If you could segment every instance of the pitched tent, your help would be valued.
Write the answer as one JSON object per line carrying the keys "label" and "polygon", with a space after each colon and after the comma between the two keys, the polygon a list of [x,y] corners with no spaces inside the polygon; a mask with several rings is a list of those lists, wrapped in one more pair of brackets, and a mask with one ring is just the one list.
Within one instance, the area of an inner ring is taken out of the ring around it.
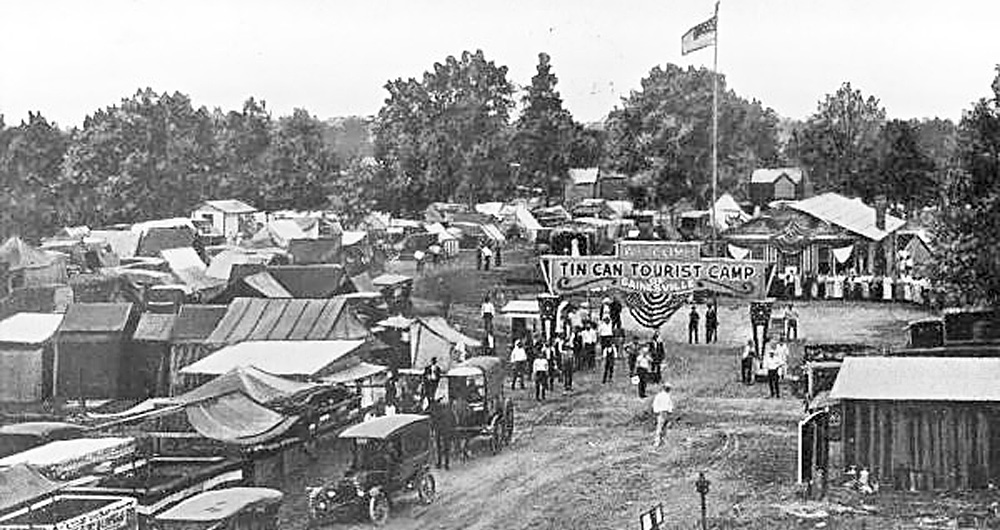
{"label": "pitched tent", "polygon": [[738,226],[750,219],[750,215],[746,213],[729,193],[725,193],[719,197],[714,206],[716,225],[719,230],[723,230]]}
{"label": "pitched tent", "polygon": [[53,339],[63,319],[63,314],[31,313],[18,313],[0,322],[0,402],[16,402],[20,403],[39,402],[51,395],[52,387],[53,352]]}
{"label": "pitched tent", "polygon": [[167,263],[172,273],[185,285],[196,291],[208,290],[220,287],[225,284],[225,281],[206,275],[207,267],[193,247],[182,247],[162,250],[160,254]]}
{"label": "pitched tent", "polygon": [[137,251],[141,234],[129,230],[92,230],[89,237],[102,240],[109,244],[113,252],[120,258],[131,258],[135,256]]}
{"label": "pitched tent", "polygon": [[128,376],[123,365],[125,342],[135,324],[132,303],[77,303],[69,306],[57,334],[54,361],[55,383],[54,394],[59,397],[74,398],[124,398],[122,379]]}
{"label": "pitched tent", "polygon": [[466,336],[453,328],[442,318],[433,317],[415,320],[410,329],[411,366],[418,369],[422,369],[429,365],[432,358],[436,358],[439,366],[446,371],[459,361],[460,349],[465,349],[467,353],[473,353],[469,350],[482,346],[479,341]]}

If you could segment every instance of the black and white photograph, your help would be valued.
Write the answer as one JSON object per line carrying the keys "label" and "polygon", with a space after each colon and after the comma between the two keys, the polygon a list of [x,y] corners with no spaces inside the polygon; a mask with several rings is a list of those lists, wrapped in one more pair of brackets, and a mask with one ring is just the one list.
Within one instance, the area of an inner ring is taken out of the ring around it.
{"label": "black and white photograph", "polygon": [[1000,528],[1000,3],[988,1],[734,0],[0,0],[0,530],[696,530]]}

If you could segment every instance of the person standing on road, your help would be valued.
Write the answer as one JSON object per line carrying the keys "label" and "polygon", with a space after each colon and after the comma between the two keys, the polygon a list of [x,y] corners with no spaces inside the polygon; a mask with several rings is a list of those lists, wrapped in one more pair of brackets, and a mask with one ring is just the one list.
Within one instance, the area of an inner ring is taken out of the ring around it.
{"label": "person standing on road", "polygon": [[640,352],[641,346],[637,337],[634,337],[630,344],[626,346],[629,373],[629,377],[635,376],[636,364]]}
{"label": "person standing on road", "polygon": [[798,313],[794,308],[793,304],[789,303],[784,313],[784,317],[786,328],[786,338],[789,340],[798,340]]}
{"label": "person standing on road", "polygon": [[609,304],[609,311],[612,325],[615,331],[622,329],[621,315],[623,307],[621,303],[617,298],[613,298]]}
{"label": "person standing on road", "polygon": [[656,431],[654,441],[654,447],[658,447],[662,444],[663,432],[670,418],[674,411],[674,403],[670,392],[672,388],[668,382],[661,383],[660,389],[654,397],[652,406],[654,414],[656,415]]}
{"label": "person standing on road", "polygon": [[658,327],[654,333],[650,348],[652,360],[652,380],[659,384],[662,380],[662,366],[665,359],[665,348],[663,343],[660,338],[660,331]]}
{"label": "person standing on road", "polygon": [[482,263],[483,259],[482,248],[482,244],[481,242],[477,245],[476,252],[476,270],[482,270]]}
{"label": "person standing on road", "polygon": [[741,381],[745,384],[752,384],[754,376],[753,370],[754,354],[754,347],[752,339],[748,339],[742,350],[741,357]]}
{"label": "person standing on road", "polygon": [[782,363],[775,350],[770,348],[763,362],[764,368],[767,372],[770,397],[775,398],[780,398],[779,371],[782,367]]}
{"label": "person standing on road", "polygon": [[418,275],[422,273],[424,269],[425,259],[425,253],[421,250],[416,250],[413,255],[414,257],[416,267],[416,271]]}
{"label": "person standing on road", "polygon": [[705,320],[705,343],[708,344],[717,342],[717,334],[718,322],[717,307],[714,303],[706,309]]}
{"label": "person standing on road", "polygon": [[493,252],[488,244],[484,244],[481,251],[482,255],[482,260],[485,271],[489,271],[493,254]]}
{"label": "person standing on road", "polygon": [[602,349],[606,348],[613,343],[614,335],[614,330],[612,325],[610,316],[605,316],[601,321],[598,327],[598,332]]}
{"label": "person standing on road", "polygon": [[536,401],[541,401],[545,399],[548,382],[548,372],[549,368],[548,364],[548,360],[544,355],[540,355],[535,358],[532,366],[535,386],[535,393]]}
{"label": "person standing on road", "polygon": [[596,348],[598,337],[596,327],[592,322],[586,325],[582,333],[582,341],[584,353],[585,365],[591,369],[595,368],[596,362]]}
{"label": "person standing on road", "polygon": [[525,387],[524,380],[527,361],[528,357],[525,348],[523,347],[520,339],[515,341],[510,357],[513,368],[513,375],[511,381],[511,390],[515,390],[515,383],[519,381],[522,391]]}
{"label": "person standing on road", "polygon": [[425,367],[423,375],[425,392],[425,398],[430,402],[434,401],[438,386],[443,374],[441,367],[437,363],[437,357],[432,357],[429,365]]}
{"label": "person standing on road", "polygon": [[487,293],[484,298],[481,308],[481,315],[484,325],[484,332],[488,335],[493,333],[493,322],[495,314],[495,307],[491,300],[489,293]]}
{"label": "person standing on road", "polygon": [[695,305],[693,303],[689,315],[689,324],[688,328],[689,332],[689,344],[698,344],[698,328],[700,317]]}
{"label": "person standing on road", "polygon": [[431,402],[429,413],[430,412],[434,434],[437,457],[436,467],[440,469],[442,467],[447,470],[450,466],[450,456],[455,427],[455,418],[451,408],[440,400],[435,400]]}
{"label": "person standing on road", "polygon": [[609,342],[607,347],[602,348],[602,351],[604,363],[604,367],[602,380],[602,384],[613,382],[614,368],[615,360],[617,356],[617,352],[613,343]]}
{"label": "person standing on road", "polygon": [[638,378],[638,397],[642,399],[646,398],[646,390],[647,384],[650,378],[652,364],[651,356],[648,348],[643,348],[636,361],[636,375]]}
{"label": "person standing on road", "polygon": [[577,352],[573,342],[569,341],[565,341],[563,345],[562,358],[562,369],[564,392],[571,392],[573,389],[573,378],[576,367],[577,359]]}

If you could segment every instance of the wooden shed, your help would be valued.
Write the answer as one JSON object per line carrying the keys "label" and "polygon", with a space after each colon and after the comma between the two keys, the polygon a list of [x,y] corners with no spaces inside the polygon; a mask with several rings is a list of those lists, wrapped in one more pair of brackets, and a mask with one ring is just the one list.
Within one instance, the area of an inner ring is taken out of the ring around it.
{"label": "wooden shed", "polygon": [[35,313],[18,313],[0,322],[0,402],[15,402],[24,403],[41,401],[51,396],[52,384],[53,338],[63,318],[63,314]]}
{"label": "wooden shed", "polygon": [[125,343],[135,326],[137,318],[130,303],[90,303],[86,304],[71,304],[68,308],[57,335],[54,365],[55,379],[55,395],[64,398],[121,398],[127,372],[124,368],[124,355]]}
{"label": "wooden shed", "polygon": [[1000,358],[902,357],[848,357],[844,362],[829,397],[840,401],[839,413],[831,425],[832,430],[839,429],[843,468],[855,466],[859,469],[868,469],[883,487],[899,489],[982,489],[1000,479],[1000,365]]}

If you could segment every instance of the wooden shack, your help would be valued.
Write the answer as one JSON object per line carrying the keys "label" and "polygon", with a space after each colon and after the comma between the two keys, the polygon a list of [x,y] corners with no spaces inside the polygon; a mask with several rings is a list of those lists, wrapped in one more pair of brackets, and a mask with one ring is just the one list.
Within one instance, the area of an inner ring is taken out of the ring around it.
{"label": "wooden shack", "polygon": [[123,397],[123,391],[128,383],[128,372],[125,368],[125,344],[134,329],[137,319],[131,303],[95,303],[83,304],[77,303],[69,306],[57,334],[54,361],[55,384],[54,391],[56,396],[64,398],[105,398],[112,399]]}
{"label": "wooden shack", "polygon": [[882,487],[917,490],[948,489],[983,489],[1000,479],[1000,384],[1000,358],[922,357],[850,357],[845,359],[829,397],[840,402],[838,413],[831,422],[831,430],[839,430],[841,464],[846,468],[868,469]]}

